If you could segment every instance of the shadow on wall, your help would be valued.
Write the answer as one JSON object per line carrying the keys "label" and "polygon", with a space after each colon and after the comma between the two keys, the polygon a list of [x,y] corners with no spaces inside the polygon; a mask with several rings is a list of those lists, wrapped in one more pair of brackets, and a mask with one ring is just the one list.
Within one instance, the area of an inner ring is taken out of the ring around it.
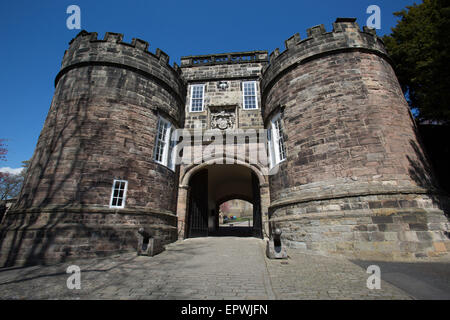
{"label": "shadow on wall", "polygon": [[[0,257],[3,267],[12,266],[18,262],[25,265],[45,263],[44,259],[49,250],[57,252],[57,261],[64,262],[75,253],[79,255],[88,252],[95,243],[83,246],[72,243],[70,236],[76,235],[77,238],[93,238],[107,236],[111,246],[123,247],[124,236],[120,236],[114,228],[102,226],[101,230],[88,227],[80,217],[75,219],[66,208],[76,206],[84,207],[83,200],[91,190],[102,186],[111,189],[111,172],[116,172],[128,176],[131,166],[129,160],[104,170],[98,166],[93,167],[92,155],[100,138],[113,139],[105,133],[109,126],[94,123],[88,116],[88,108],[92,108],[89,98],[93,96],[92,90],[91,71],[89,77],[83,81],[90,85],[83,94],[78,96],[74,102],[65,97],[66,91],[61,89],[55,97],[57,105],[52,107],[45,124],[46,134],[41,136],[18,201],[6,216],[0,229]],[[44,224],[38,211],[21,215],[20,210],[32,208],[44,208],[48,205],[52,205]],[[70,197],[64,194],[64,204],[61,200],[61,189],[67,190],[67,186],[74,187]],[[69,164],[65,158],[68,147],[72,150]],[[56,238],[65,238],[66,242],[56,243]],[[67,84],[61,83],[60,88],[71,88]],[[107,98],[120,101],[120,96]],[[103,117],[111,117],[111,111]],[[135,139],[129,143],[135,145]],[[136,235],[127,234],[131,238]]]}
{"label": "shadow on wall", "polygon": [[[410,140],[410,144],[415,154],[414,158],[409,155],[406,156],[410,165],[408,171],[409,175],[416,183],[419,186],[430,190],[431,191],[427,194],[440,209],[443,210],[448,219],[450,213],[449,200],[449,187],[448,182],[449,174],[448,163],[450,162],[449,153],[441,150],[448,150],[450,145],[449,140],[445,141],[442,136],[431,135],[429,134],[423,137],[422,133],[423,131],[416,127],[415,132],[419,146],[414,140]],[[448,159],[441,158],[446,156]],[[445,166],[441,165],[446,162]],[[435,132],[440,132],[440,130]]]}
{"label": "shadow on wall", "polygon": [[450,136],[450,126],[446,125],[419,125],[418,130],[426,148],[426,150],[434,169],[437,174],[437,178],[441,188],[443,188],[449,195],[450,193],[450,140],[445,138]]}

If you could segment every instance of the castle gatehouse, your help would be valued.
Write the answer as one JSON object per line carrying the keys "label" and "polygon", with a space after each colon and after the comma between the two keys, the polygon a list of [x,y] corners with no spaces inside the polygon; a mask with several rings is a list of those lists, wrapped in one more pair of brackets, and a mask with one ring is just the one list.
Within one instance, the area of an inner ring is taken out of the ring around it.
{"label": "castle gatehouse", "polygon": [[338,18],[328,33],[322,24],[308,29],[305,40],[298,33],[286,40],[284,50],[242,52],[182,57],[180,64],[168,65],[169,56],[159,49],[152,53],[147,42],[139,39],[124,43],[121,34],[108,32],[102,40],[96,33],[81,32],[71,41],[55,80],[55,93],[18,200],[1,224],[1,265],[29,264],[81,257],[92,257],[136,250],[139,229],[143,228],[164,245],[188,237],[213,235],[217,231],[219,206],[229,199],[241,199],[253,204],[252,237],[268,238],[275,227],[282,230],[282,241],[287,247],[352,257],[385,259],[412,258],[438,255],[449,251],[448,200],[438,187],[417,133],[417,129],[383,44],[372,29],[359,27],[353,18]]}

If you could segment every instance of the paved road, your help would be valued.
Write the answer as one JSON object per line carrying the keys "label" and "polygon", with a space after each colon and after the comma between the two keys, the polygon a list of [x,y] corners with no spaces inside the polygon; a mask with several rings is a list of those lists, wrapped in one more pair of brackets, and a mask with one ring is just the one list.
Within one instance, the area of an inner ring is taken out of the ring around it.
{"label": "paved road", "polygon": [[381,278],[393,285],[403,290],[416,299],[425,300],[450,300],[450,261],[414,262],[388,262],[366,261],[354,261],[354,263],[366,269],[367,266],[377,264],[380,268],[381,274]]}
{"label": "paved road", "polygon": [[[288,260],[268,260],[264,254],[264,241],[254,238],[218,237],[188,239],[169,245],[166,251],[154,257],[137,256],[131,253],[100,259],[81,260],[57,265],[7,269],[0,269],[0,299],[240,299],[410,299],[411,295],[393,285],[383,281],[380,290],[368,290],[366,284],[368,275],[365,269],[346,259],[309,254],[290,250]],[[66,268],[71,264],[77,264],[81,269],[81,290],[69,290],[66,285],[67,275]]]}

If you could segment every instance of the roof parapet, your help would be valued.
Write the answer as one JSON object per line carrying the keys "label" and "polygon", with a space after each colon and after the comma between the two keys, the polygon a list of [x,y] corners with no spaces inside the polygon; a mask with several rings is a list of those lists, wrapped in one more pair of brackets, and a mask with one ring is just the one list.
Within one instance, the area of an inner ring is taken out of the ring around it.
{"label": "roof parapet", "polygon": [[136,48],[136,49],[141,50],[156,57],[163,63],[168,64],[170,58],[168,54],[161,50],[162,49],[157,48],[155,53],[149,52],[149,44],[147,41],[137,38],[132,38],[131,43],[123,42],[123,34],[119,33],[110,32],[106,32],[103,40],[98,39],[98,33],[94,32],[87,32],[86,30],[82,30],[68,44],[71,45],[78,41],[97,42],[107,42],[114,43],[120,45],[124,45]]}
{"label": "roof parapet", "polygon": [[337,18],[333,24],[333,30],[328,32],[323,24],[318,25],[307,29],[307,38],[301,40],[298,32],[284,42],[286,49],[281,53],[277,47],[270,55],[270,63],[262,69],[263,79],[262,86],[264,87],[274,79],[281,72],[291,67],[292,65],[301,63],[317,57],[323,56],[323,54],[339,52],[351,50],[360,50],[374,53],[389,59],[383,42],[376,34],[376,30],[366,27],[361,30],[355,18]]}
{"label": "roof parapet", "polygon": [[360,28],[357,22],[356,23],[356,18],[337,18],[335,22],[333,24],[333,32],[344,32],[350,29],[353,29],[360,32]]}
{"label": "roof parapet", "polygon": [[270,54],[269,59],[272,60],[277,57],[280,53],[279,48],[275,48],[277,49],[273,49],[275,50]]}
{"label": "roof parapet", "polygon": [[155,54],[158,59],[162,62],[168,64],[169,60],[169,55],[167,54],[159,48],[157,48]]}
{"label": "roof parapet", "polygon": [[133,38],[131,44],[133,46],[138,49],[145,50],[143,51],[148,51],[149,45],[149,43],[148,42],[137,38]]}
{"label": "roof parapet", "polygon": [[205,65],[212,65],[225,64],[240,63],[263,62],[268,62],[268,56],[267,51],[251,51],[249,52],[239,52],[218,54],[191,56],[181,57],[181,67],[187,67]]}
{"label": "roof parapet", "polygon": [[310,38],[310,37],[315,38],[321,36],[321,35],[326,33],[325,25],[321,24],[320,25],[314,26],[310,28],[307,29],[307,37]]}
{"label": "roof parapet", "polygon": [[123,34],[110,32],[106,32],[104,37],[104,41],[109,42],[118,43],[122,42],[123,36]]}
{"label": "roof parapet", "polygon": [[369,33],[375,36],[376,36],[376,29],[368,27],[369,26],[363,26],[363,32]]}
{"label": "roof parapet", "polygon": [[286,40],[285,41],[285,48],[288,49],[294,46],[301,40],[300,37],[299,33],[297,33],[295,34]]}

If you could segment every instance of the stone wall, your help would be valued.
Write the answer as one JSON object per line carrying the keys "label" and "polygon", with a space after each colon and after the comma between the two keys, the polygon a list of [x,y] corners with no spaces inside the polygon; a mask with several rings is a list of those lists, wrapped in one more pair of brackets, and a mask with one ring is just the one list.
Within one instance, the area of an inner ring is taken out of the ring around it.
{"label": "stone wall", "polygon": [[294,203],[275,209],[271,217],[271,222],[281,227],[284,232],[282,236],[285,244],[290,247],[316,251],[326,254],[338,254],[354,258],[373,259],[400,259],[419,258],[438,255],[450,251],[450,242],[448,238],[449,223],[447,219],[429,197],[423,195],[411,194],[400,195],[396,194],[390,195],[379,194],[362,196],[308,201]]}
{"label": "stone wall", "polygon": [[[197,56],[181,57],[182,78],[188,83],[185,110],[186,117],[185,124],[185,128],[192,129],[196,128],[207,129],[211,129],[211,114],[223,110],[228,110],[236,116],[235,129],[258,128],[262,127],[260,91],[259,82],[262,68],[267,64],[267,51],[254,51],[247,52],[223,54],[206,56]],[[243,110],[243,100],[242,81],[253,81],[257,81],[257,85],[258,109],[252,110]],[[191,84],[205,84],[204,112],[190,112],[191,88]]]}

